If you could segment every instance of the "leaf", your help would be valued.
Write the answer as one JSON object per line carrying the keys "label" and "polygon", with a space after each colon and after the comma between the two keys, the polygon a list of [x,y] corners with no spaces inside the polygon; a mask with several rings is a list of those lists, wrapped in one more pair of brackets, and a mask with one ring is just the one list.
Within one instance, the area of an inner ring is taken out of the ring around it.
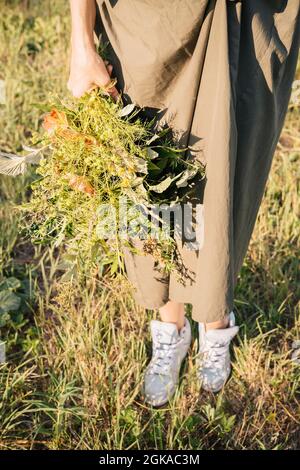
{"label": "leaf", "polygon": [[131,183],[131,188],[135,188],[141,185],[144,181],[144,177],[136,177]]}
{"label": "leaf", "polygon": [[23,146],[24,150],[28,151],[30,153],[27,155],[18,155],[9,153],[1,152],[0,150],[0,173],[11,176],[17,176],[25,173],[28,164],[38,164],[42,157],[41,151],[45,149],[46,147],[39,149],[33,149],[24,145]]}
{"label": "leaf", "polygon": [[160,170],[159,166],[158,166],[151,161],[149,161],[148,164],[148,168],[149,172],[154,171],[158,171]]}
{"label": "leaf", "polygon": [[15,290],[21,287],[21,283],[19,279],[12,277],[11,277],[4,279],[0,284],[0,289],[3,290]]}
{"label": "leaf", "polygon": [[161,193],[165,191],[168,187],[182,176],[184,172],[182,172],[180,173],[174,177],[169,176],[158,184],[153,186],[149,186],[149,190],[157,193]]}
{"label": "leaf", "polygon": [[[156,140],[161,137],[160,134],[155,133],[150,139],[146,141],[146,145],[149,145]],[[151,148],[150,150],[152,150]]]}
{"label": "leaf", "polygon": [[148,169],[149,167],[149,173],[157,177],[157,175],[163,171],[167,166],[168,162],[168,160],[167,158],[164,158],[157,160],[155,163],[156,168],[153,168],[152,166],[151,170],[149,165]]}
{"label": "leaf", "polygon": [[3,327],[4,326],[9,322],[10,318],[9,314],[6,313],[2,314],[0,310],[0,327]]}
{"label": "leaf", "polygon": [[28,155],[24,156],[26,157],[26,162],[28,163],[35,164],[39,164],[42,157],[43,156],[41,152],[46,149],[50,147],[49,145],[46,145],[40,148],[33,148],[23,144],[22,146],[25,151],[29,152]]}
{"label": "leaf", "polygon": [[179,188],[185,187],[187,186],[190,179],[191,179],[198,173],[199,169],[197,168],[193,168],[191,169],[187,169],[183,172],[181,177],[180,178],[176,183],[176,186]]}
{"label": "leaf", "polygon": [[117,256],[113,261],[112,265],[111,266],[110,271],[111,275],[115,274],[117,272],[119,265]]}
{"label": "leaf", "polygon": [[153,186],[149,186],[149,190],[157,193],[161,193],[165,191],[171,184],[173,180],[170,176],[158,184]]}
{"label": "leaf", "polygon": [[18,310],[20,306],[21,299],[12,292],[8,290],[3,290],[5,291],[0,291],[0,314],[3,314]]}
{"label": "leaf", "polygon": [[147,161],[142,158],[134,156],[133,160],[135,164],[135,167],[136,171],[142,173],[147,174],[148,172],[148,168]]}
{"label": "leaf", "polygon": [[185,149],[177,149],[169,147],[161,146],[156,146],[157,152],[159,155],[160,156],[166,158],[166,157],[178,160],[182,160],[182,156],[181,158],[180,155],[183,151]]}
{"label": "leaf", "polygon": [[120,117],[124,117],[130,114],[134,109],[136,105],[134,103],[130,103],[121,109],[117,114]]}
{"label": "leaf", "polygon": [[[150,143],[158,139],[160,139],[169,133],[172,130],[168,127],[165,128],[157,131],[156,132],[153,136],[153,138],[150,138]],[[155,123],[155,117],[153,120],[153,123]]]}
{"label": "leaf", "polygon": [[159,157],[159,153],[155,151],[151,148],[150,147],[146,149],[147,153],[147,155],[150,159],[151,160],[155,159],[155,158]]}
{"label": "leaf", "polygon": [[12,154],[7,154],[3,152],[0,152],[0,173],[5,175],[12,176],[16,176],[22,174],[24,174],[26,170],[26,157],[24,157]]}

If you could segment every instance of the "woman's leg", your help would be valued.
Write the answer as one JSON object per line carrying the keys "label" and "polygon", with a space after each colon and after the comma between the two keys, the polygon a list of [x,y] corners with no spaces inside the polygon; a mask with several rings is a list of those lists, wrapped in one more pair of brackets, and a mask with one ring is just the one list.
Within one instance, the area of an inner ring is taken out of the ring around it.
{"label": "woman's leg", "polygon": [[[185,316],[184,309],[184,304],[172,301],[168,301],[164,306],[159,309],[160,317],[163,322],[175,323],[179,331],[183,327],[185,322],[184,317]],[[227,317],[221,320],[205,324],[206,331],[213,329],[223,329],[227,327],[229,323],[229,316],[225,316]]]}
{"label": "woman's leg", "polygon": [[209,323],[205,323],[205,330],[207,331],[213,329],[222,329],[227,328],[227,327],[229,323],[229,316],[227,315],[224,319]]}
{"label": "woman's leg", "polygon": [[185,318],[184,305],[185,304],[172,301],[168,301],[164,306],[159,309],[160,316],[162,321],[164,322],[175,323],[177,327],[178,331],[184,326]]}

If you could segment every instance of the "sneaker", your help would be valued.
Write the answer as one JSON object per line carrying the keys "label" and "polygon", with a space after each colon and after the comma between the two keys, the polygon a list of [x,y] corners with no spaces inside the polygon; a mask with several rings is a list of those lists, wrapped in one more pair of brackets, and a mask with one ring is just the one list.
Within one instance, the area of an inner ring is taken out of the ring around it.
{"label": "sneaker", "polygon": [[150,324],[153,343],[152,350],[152,358],[145,371],[143,389],[145,401],[154,406],[160,406],[166,403],[174,394],[179,380],[179,375],[181,364],[188,351],[191,341],[191,325],[185,316],[185,325],[178,331],[176,324],[156,320],[152,320]]}
{"label": "sneaker", "polygon": [[238,333],[239,327],[235,325],[235,316],[232,311],[229,316],[229,324],[227,328],[223,329],[212,329],[205,332],[205,323],[198,323],[199,335],[199,349],[196,361],[197,361],[198,376],[201,382],[202,389],[216,393],[216,392],[220,391],[226,382],[231,372],[230,355],[229,347],[232,339]]}

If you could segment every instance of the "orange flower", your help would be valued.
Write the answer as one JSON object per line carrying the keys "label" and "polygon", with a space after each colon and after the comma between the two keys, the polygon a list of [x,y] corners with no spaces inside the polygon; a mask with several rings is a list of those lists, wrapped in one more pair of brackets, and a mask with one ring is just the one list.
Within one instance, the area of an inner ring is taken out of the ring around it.
{"label": "orange flower", "polygon": [[98,143],[97,139],[91,136],[84,136],[84,140],[86,145],[88,146],[89,145],[97,145]]}
{"label": "orange flower", "polygon": [[43,126],[49,135],[53,135],[54,133],[64,139],[71,141],[78,141],[83,140],[87,146],[97,144],[97,140],[92,136],[87,135],[80,132],[72,129],[68,126],[68,122],[65,113],[61,112],[54,108],[52,111],[45,116],[43,122]]}
{"label": "orange flower", "polygon": [[51,110],[51,112],[46,114],[43,121],[43,128],[50,134],[54,133],[54,132],[58,127],[63,126],[67,126],[68,122],[65,113],[61,112],[60,112],[55,108]]}
{"label": "orange flower", "polygon": [[91,195],[89,196],[94,196],[95,194],[95,190],[89,182],[87,178],[85,176],[81,176],[69,173],[66,176],[68,180],[69,185],[75,190]]}
{"label": "orange flower", "polygon": [[79,140],[82,138],[80,133],[76,131],[69,128],[60,127],[56,129],[56,134],[65,139],[71,141],[69,140],[74,141]]}
{"label": "orange flower", "polygon": [[72,141],[79,141],[83,140],[84,142],[87,146],[92,145],[96,145],[97,141],[94,137],[90,136],[84,134],[69,128],[64,128],[62,127],[57,129],[56,133],[61,137],[67,140]]}

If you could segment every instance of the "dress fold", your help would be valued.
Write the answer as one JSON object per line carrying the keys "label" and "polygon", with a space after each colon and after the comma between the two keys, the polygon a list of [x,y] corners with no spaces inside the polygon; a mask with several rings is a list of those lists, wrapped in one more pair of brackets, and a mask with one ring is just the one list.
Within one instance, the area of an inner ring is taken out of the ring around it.
{"label": "dress fold", "polygon": [[194,250],[187,241],[178,240],[178,249],[190,274],[182,285],[174,273],[164,276],[157,272],[153,258],[124,251],[128,277],[134,283],[136,301],[147,308],[159,308],[169,300],[193,304],[192,316],[195,321],[210,322],[220,320],[233,309],[235,286],[249,243],[286,113],[297,63],[300,38],[300,0],[238,0],[97,0],[98,8],[95,30],[101,41],[108,42],[109,59],[113,66],[113,73],[126,101],[138,104],[150,113],[157,113],[157,128],[166,124],[172,127],[181,146],[189,146],[190,156],[200,159],[206,166],[206,178],[197,184],[192,204],[199,209],[202,238],[199,248]]}

